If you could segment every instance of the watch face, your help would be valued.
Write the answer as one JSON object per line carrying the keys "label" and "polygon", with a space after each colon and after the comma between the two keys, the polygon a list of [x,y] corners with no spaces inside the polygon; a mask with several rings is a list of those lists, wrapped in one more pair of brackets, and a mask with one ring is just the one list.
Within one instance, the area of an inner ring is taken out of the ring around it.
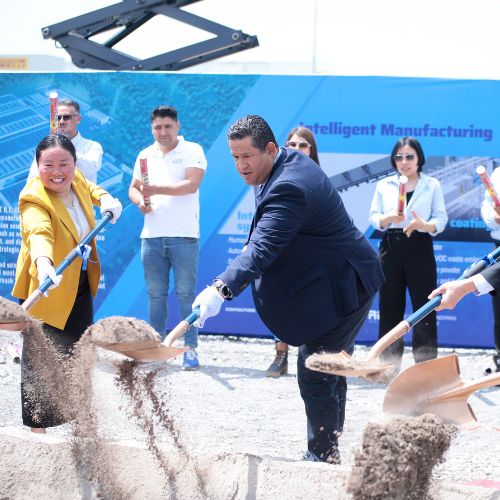
{"label": "watch face", "polygon": [[224,299],[230,299],[234,296],[233,295],[230,289],[225,283],[220,280],[215,280],[214,285],[217,290],[219,290],[220,293]]}

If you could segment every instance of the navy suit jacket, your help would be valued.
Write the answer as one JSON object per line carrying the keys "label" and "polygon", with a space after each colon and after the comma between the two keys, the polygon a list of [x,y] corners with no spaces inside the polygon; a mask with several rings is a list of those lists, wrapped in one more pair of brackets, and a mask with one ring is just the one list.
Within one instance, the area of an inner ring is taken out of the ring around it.
{"label": "navy suit jacket", "polygon": [[493,265],[486,268],[481,274],[493,287],[494,291],[490,292],[491,294],[496,295],[496,293],[500,288],[500,263],[498,262]]}
{"label": "navy suit jacket", "polygon": [[[335,328],[336,324],[359,307],[360,301],[374,296],[384,279],[378,255],[364,236],[354,225],[344,206],[338,193],[326,175],[315,162],[300,152],[282,148],[268,180],[260,191],[256,190],[256,210],[246,249],[217,277],[225,282],[236,296],[251,282],[256,309],[264,323],[278,338],[292,345],[298,346],[325,335]],[[358,290],[360,282],[364,290]]]}

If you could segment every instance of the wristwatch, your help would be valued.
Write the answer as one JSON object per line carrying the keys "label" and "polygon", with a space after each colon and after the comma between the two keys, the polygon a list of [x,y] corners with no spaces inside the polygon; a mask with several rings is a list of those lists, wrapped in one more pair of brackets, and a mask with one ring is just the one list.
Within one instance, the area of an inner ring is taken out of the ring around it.
{"label": "wristwatch", "polygon": [[232,300],[233,298],[233,294],[230,288],[223,281],[219,279],[215,279],[213,282],[213,286],[218,290],[222,297],[226,300]]}

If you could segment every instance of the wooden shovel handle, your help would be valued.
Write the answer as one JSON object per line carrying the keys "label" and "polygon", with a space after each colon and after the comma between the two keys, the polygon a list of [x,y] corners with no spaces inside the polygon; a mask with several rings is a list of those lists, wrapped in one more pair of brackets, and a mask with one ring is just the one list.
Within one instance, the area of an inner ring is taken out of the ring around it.
{"label": "wooden shovel handle", "polygon": [[163,345],[170,347],[177,339],[181,337],[187,332],[190,327],[199,317],[199,309],[195,309],[191,314],[172,329],[163,342]]}
{"label": "wooden shovel handle", "polygon": [[367,356],[366,361],[373,361],[377,359],[383,351],[397,340],[406,334],[411,328],[407,321],[403,320],[374,344],[370,350]]}
{"label": "wooden shovel handle", "polygon": [[39,289],[37,289],[33,291],[23,303],[21,306],[26,312],[28,310],[40,300],[43,294],[43,292]]}
{"label": "wooden shovel handle", "polygon": [[436,395],[430,397],[429,402],[434,402],[452,399],[461,399],[466,398],[473,393],[481,389],[496,385],[500,383],[500,371],[481,378],[468,382],[461,386],[447,391],[436,396]]}

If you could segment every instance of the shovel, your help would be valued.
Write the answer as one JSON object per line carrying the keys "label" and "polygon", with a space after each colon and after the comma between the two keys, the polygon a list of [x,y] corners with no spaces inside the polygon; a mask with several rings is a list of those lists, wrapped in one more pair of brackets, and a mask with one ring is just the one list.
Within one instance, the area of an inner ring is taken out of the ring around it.
{"label": "shovel", "polygon": [[111,344],[93,341],[96,345],[121,354],[135,360],[145,362],[167,360],[175,357],[187,351],[190,347],[174,347],[172,344],[186,333],[189,328],[199,317],[199,309],[195,309],[189,316],[177,324],[171,332],[167,336],[163,342],[155,340],[149,340],[129,342],[123,342]]}
{"label": "shovel", "polygon": [[[424,305],[393,328],[374,344],[364,360],[357,360],[344,351],[337,353],[317,353],[310,356],[306,361],[306,367],[313,370],[335,375],[360,377],[372,381],[383,381],[393,368],[392,364],[382,362],[379,358],[383,351],[397,340],[405,335],[417,323],[423,319],[441,303],[441,295],[438,295]],[[500,246],[473,264],[463,272],[459,279],[466,279],[480,272],[500,259]]]}
{"label": "shovel", "polygon": [[[61,274],[81,253],[80,249],[83,245],[87,245],[102,229],[112,218],[112,213],[108,211],[96,225],[78,244],[63,260],[55,270],[56,275]],[[39,301],[42,296],[49,288],[53,283],[49,276],[30,295],[23,303],[21,307],[26,311]],[[0,329],[14,331],[22,331],[30,326],[30,320],[27,318],[14,322],[0,323]]]}
{"label": "shovel", "polygon": [[432,413],[447,421],[460,425],[477,420],[472,409],[467,401],[469,396],[480,389],[500,384],[500,372],[467,382],[463,381],[460,377],[460,373],[458,357],[454,354],[447,356],[430,360],[416,364],[402,371],[389,385],[384,398],[383,407],[384,412],[392,414],[419,415],[426,413]]}

